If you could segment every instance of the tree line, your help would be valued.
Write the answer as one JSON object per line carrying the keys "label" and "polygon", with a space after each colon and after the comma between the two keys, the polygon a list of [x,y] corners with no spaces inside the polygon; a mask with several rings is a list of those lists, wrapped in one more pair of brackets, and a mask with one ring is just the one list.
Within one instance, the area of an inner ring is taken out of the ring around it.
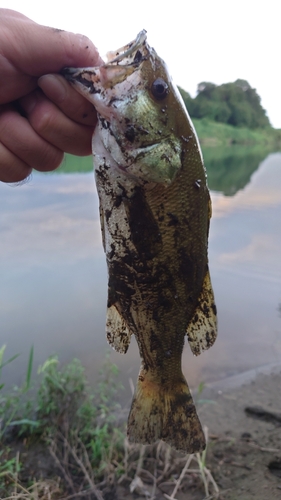
{"label": "tree line", "polygon": [[188,92],[179,87],[179,89],[191,118],[207,118],[214,121],[240,127],[247,127],[251,129],[270,127],[270,123],[265,111],[261,104],[261,99],[254,88],[253,89],[246,80],[238,79],[235,82],[216,85],[210,82],[202,82],[198,84],[196,97],[193,99]]}

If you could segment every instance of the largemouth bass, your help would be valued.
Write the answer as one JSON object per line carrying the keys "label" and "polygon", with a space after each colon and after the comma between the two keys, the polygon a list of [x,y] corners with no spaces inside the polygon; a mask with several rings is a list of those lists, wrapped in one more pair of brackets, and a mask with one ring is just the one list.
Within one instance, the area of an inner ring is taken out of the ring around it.
{"label": "largemouth bass", "polygon": [[133,42],[110,54],[106,63],[96,68],[64,69],[63,74],[79,92],[92,102],[98,112],[98,125],[94,133],[92,144],[96,181],[100,202],[100,217],[108,270],[108,303],[106,329],[108,342],[117,352],[126,353],[132,333],[136,336],[141,358],[141,367],[128,420],[128,437],[131,442],[150,443],[162,439],[177,449],[192,453],[202,450],[205,445],[205,439],[188,386],[181,370],[181,358],[186,334],[193,353],[197,355],[214,343],[216,336],[216,308],[208,268],[207,246],[211,204],[202,157],[197,137],[178,90],[172,82],[165,64],[147,43],[146,32],[142,31]]}

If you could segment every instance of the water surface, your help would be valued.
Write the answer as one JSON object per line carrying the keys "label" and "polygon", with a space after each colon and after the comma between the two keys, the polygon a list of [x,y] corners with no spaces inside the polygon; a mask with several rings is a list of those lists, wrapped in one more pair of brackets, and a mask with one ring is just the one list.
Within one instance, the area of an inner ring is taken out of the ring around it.
{"label": "water surface", "polygon": [[[30,182],[20,186],[0,185],[0,345],[7,344],[7,357],[20,352],[19,358],[3,370],[3,381],[20,384],[25,372],[29,349],[33,343],[35,350],[35,368],[51,354],[56,353],[63,362],[78,356],[86,367],[90,381],[94,383],[108,348],[104,332],[107,281],[105,259],[102,247],[98,216],[98,203],[93,172],[80,174],[34,174]],[[281,153],[270,154],[263,162],[259,156],[254,161],[238,155],[238,159],[218,164],[218,168],[209,160],[209,182],[212,189],[213,212],[209,244],[210,269],[219,315],[219,334],[216,345],[196,359],[185,345],[182,367],[190,385],[195,388],[201,381],[210,382],[269,363],[281,363],[281,320],[278,308],[281,302],[281,271],[280,260],[281,238]],[[111,358],[120,368],[122,381],[129,393],[129,378],[136,379],[139,367],[139,355],[134,338],[126,356],[112,352]]]}

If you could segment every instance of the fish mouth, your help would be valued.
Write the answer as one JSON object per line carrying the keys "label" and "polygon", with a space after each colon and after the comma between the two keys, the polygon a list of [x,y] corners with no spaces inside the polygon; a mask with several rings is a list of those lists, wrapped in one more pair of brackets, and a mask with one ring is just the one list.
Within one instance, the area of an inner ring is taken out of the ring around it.
{"label": "fish mouth", "polygon": [[148,46],[147,41],[146,30],[142,30],[137,36],[136,39],[119,49],[107,54],[107,62],[98,67],[78,68],[65,68],[61,70],[61,74],[72,84],[77,86],[77,90],[84,94],[96,94],[101,93],[103,89],[112,89],[115,85],[124,81],[139,68],[141,64],[151,56],[153,50]]}
{"label": "fish mouth", "polygon": [[143,54],[142,47],[146,46],[146,50],[148,48],[146,43],[147,35],[146,30],[142,30],[133,41],[129,43],[117,50],[113,52],[107,52],[107,58],[108,60],[105,66],[111,65],[116,63],[128,66],[135,65],[139,65],[143,60],[148,57]]}

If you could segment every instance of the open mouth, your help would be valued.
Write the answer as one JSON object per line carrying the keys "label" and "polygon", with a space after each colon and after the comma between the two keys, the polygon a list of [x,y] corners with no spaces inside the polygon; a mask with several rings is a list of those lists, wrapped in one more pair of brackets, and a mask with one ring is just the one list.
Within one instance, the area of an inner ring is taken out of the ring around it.
{"label": "open mouth", "polygon": [[127,66],[135,65],[139,65],[142,61],[146,59],[149,51],[146,42],[147,37],[146,34],[146,30],[142,30],[133,41],[121,48],[113,52],[107,53],[108,62],[103,65],[106,67],[110,65],[117,64],[121,64]]}
{"label": "open mouth", "polygon": [[151,54],[151,50],[146,41],[146,31],[142,30],[133,41],[116,51],[107,53],[108,61],[100,66],[96,67],[80,68],[65,68],[61,70],[61,74],[71,83],[77,85],[77,90],[81,93],[91,95],[100,93],[105,89],[112,89],[115,85],[124,81],[139,68],[142,62],[148,59]]}

